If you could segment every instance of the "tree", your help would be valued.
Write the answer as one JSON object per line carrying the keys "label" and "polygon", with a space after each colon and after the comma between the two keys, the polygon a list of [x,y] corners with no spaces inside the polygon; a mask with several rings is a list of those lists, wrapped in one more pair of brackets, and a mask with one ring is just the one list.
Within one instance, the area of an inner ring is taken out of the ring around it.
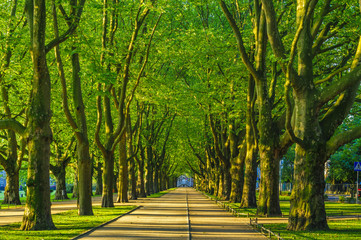
{"label": "tree", "polygon": [[[79,54],[76,46],[74,43],[72,47],[73,53],[71,54],[72,72],[73,100],[75,119],[73,117],[69,109],[68,102],[68,98],[66,82],[63,64],[61,58],[59,46],[55,46],[55,57],[56,57],[59,75],[62,85],[63,108],[67,119],[73,131],[77,141],[77,148],[76,146],[78,165],[78,189],[79,193],[78,200],[79,205],[78,214],[81,215],[93,215],[91,198],[92,194],[92,180],[91,173],[92,165],[90,157],[87,125],[81,85]],[[72,20],[80,17],[77,11],[83,7],[85,1],[81,1],[78,6],[75,1],[71,6],[70,14],[66,15],[63,10],[61,11],[67,19],[66,22],[70,29],[72,25]],[[54,32],[55,38],[59,37],[57,13],[55,3],[53,3],[53,10]],[[60,5],[59,5],[61,9],[64,8]]]}
{"label": "tree", "polygon": [[65,152],[63,152],[62,146],[60,146],[56,141],[55,144],[55,164],[50,164],[50,170],[54,175],[56,179],[56,191],[55,193],[54,200],[57,200],[68,199],[66,188],[66,168],[68,164],[69,164],[71,160],[71,156],[69,154],[69,150],[70,152],[75,139],[73,137],[70,142],[66,147]]}
{"label": "tree", "polygon": [[[262,0],[263,8],[265,12],[267,24],[267,33],[273,52],[277,58],[283,72],[286,76],[285,90],[285,96],[287,107],[286,129],[292,140],[296,143],[294,171],[295,175],[293,191],[291,197],[291,205],[288,229],[293,230],[305,230],[328,229],[324,204],[324,163],[333,152],[340,146],[360,136],[360,128],[356,127],[348,131],[335,135],[335,130],[347,115],[351,107],[360,82],[361,69],[358,65],[361,49],[360,45],[355,53],[351,67],[344,68],[344,64],[350,61],[342,61],[342,56],[337,59],[339,63],[329,64],[319,80],[315,76],[315,71],[320,68],[313,61],[316,57],[331,51],[338,57],[343,48],[334,42],[339,42],[342,31],[331,33],[331,27],[339,28],[345,24],[341,21],[334,21],[344,14],[359,16],[352,8],[342,8],[339,2],[332,7],[331,0],[322,1],[301,0],[297,1],[296,24],[296,31],[293,35],[293,39],[288,55],[286,52],[284,42],[281,38],[279,26],[276,16],[276,11],[272,0]],[[327,40],[331,41],[331,46],[326,46]],[[336,74],[342,72],[341,76]]]}
{"label": "tree", "polygon": [[[4,204],[12,204],[19,205],[21,204],[19,196],[19,172],[22,165],[22,161],[24,156],[26,143],[22,136],[20,140],[20,149],[18,149],[18,140],[16,137],[16,133],[10,129],[5,132],[7,142],[7,146],[5,146],[1,149],[0,162],[7,174],[6,181],[7,183],[4,194]],[[20,24],[15,23],[18,6],[18,1],[11,1],[9,4],[11,11],[8,22],[7,31],[4,43],[4,50],[1,54],[3,62],[0,68],[1,97],[4,111],[4,118],[11,120],[14,116],[11,106],[11,102],[9,98],[9,93],[12,88],[16,88],[16,86],[6,79],[8,74],[12,76],[10,66],[16,68],[11,65],[11,59],[18,44],[19,44],[19,40],[14,35],[18,34],[21,35],[19,31],[15,32]],[[26,109],[22,109],[18,116],[23,115]]]}

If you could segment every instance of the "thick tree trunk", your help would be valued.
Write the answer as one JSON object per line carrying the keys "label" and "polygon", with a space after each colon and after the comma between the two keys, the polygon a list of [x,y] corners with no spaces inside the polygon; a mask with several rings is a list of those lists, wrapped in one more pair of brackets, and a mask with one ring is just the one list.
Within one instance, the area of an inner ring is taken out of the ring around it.
{"label": "thick tree trunk", "polygon": [[325,187],[324,174],[325,146],[317,145],[317,143],[308,149],[304,149],[299,146],[296,146],[296,152],[294,170],[294,186],[291,197],[291,206],[288,227],[289,230],[323,230],[328,229],[324,201],[324,189]]}
{"label": "thick tree trunk", "polygon": [[28,164],[27,198],[23,220],[20,230],[35,230],[56,229],[51,217],[50,200],[49,166],[50,152],[50,144],[52,140],[52,132],[50,126],[51,111],[50,104],[50,85],[51,83],[46,60],[45,45],[46,13],[45,0],[40,0],[32,2],[27,0],[27,12],[30,31],[31,47],[31,52],[33,64],[33,75],[32,92],[28,114],[29,120],[27,130]]}
{"label": "thick tree trunk", "polygon": [[4,197],[3,204],[10,204],[17,205],[21,205],[21,203],[19,193],[19,171],[15,171],[11,172],[8,168],[6,172],[7,173],[6,178],[6,185],[4,193]]}
{"label": "thick tree trunk", "polygon": [[[298,55],[298,74],[302,81],[302,88],[294,88],[293,94],[294,100],[294,111],[293,115],[294,121],[294,133],[299,139],[296,145],[295,161],[294,168],[294,186],[291,197],[291,204],[288,229],[293,230],[328,230],[324,201],[324,189],[325,185],[324,178],[324,165],[326,158],[326,143],[319,122],[318,99],[319,93],[313,84],[313,61],[312,50],[313,40],[311,34],[311,25],[310,21],[306,21],[300,35],[297,43]],[[300,24],[304,15],[303,9],[305,6],[299,1],[297,13],[297,23]]]}
{"label": "thick tree trunk", "polygon": [[245,162],[244,159],[245,157],[240,154],[233,160],[232,168],[231,166],[232,185],[231,190],[230,201],[234,203],[238,203],[241,202],[242,198],[243,189],[244,181],[244,166]]}
{"label": "thick tree trunk", "polygon": [[112,152],[108,151],[104,158],[103,181],[102,203],[101,207],[114,207],[113,196],[114,176],[114,156]]}
{"label": "thick tree trunk", "polygon": [[253,144],[252,146],[248,146],[249,150],[248,149],[247,154],[245,160],[245,167],[244,184],[242,198],[241,202],[240,207],[245,208],[253,208],[257,207],[256,191],[257,175],[257,150]]}
{"label": "thick tree trunk", "polygon": [[258,208],[257,210],[259,214],[271,216],[277,216],[282,214],[281,211],[279,201],[279,160],[277,156],[271,156],[272,152],[269,151],[260,146],[261,170],[260,193],[259,192]]}
{"label": "thick tree trunk", "polygon": [[255,84],[254,80],[250,76],[248,83],[247,107],[246,126],[246,149],[245,164],[244,183],[241,203],[239,207],[248,208],[253,208],[257,207],[256,191],[257,173],[257,156],[258,150],[255,137],[256,136],[255,121],[254,102],[255,98],[255,94],[254,90],[255,88]]}
{"label": "thick tree trunk", "polygon": [[279,142],[277,134],[277,128],[274,123],[272,117],[272,104],[268,96],[268,89],[266,81],[260,81],[256,86],[259,105],[259,141],[258,146],[260,158],[261,176],[259,197],[258,204],[258,214],[272,216],[282,215],[279,202],[279,155],[275,145]]}
{"label": "thick tree trunk", "polygon": [[118,195],[117,202],[124,202],[122,203],[128,202],[128,166],[126,148],[126,135],[124,134],[121,139],[119,143],[119,180],[118,187],[119,185],[118,191]]}

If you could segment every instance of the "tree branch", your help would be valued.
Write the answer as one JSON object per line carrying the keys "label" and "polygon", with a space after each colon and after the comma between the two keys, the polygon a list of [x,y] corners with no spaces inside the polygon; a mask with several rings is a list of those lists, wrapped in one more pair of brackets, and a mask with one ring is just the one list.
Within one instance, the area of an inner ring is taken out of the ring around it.
{"label": "tree branch", "polygon": [[240,52],[242,59],[243,62],[249,71],[255,79],[259,79],[260,78],[255,68],[251,62],[246,51],[243,40],[242,35],[232,15],[229,11],[224,1],[220,0],[219,3],[221,7],[223,12],[227,19],[233,31],[237,41],[238,48]]}
{"label": "tree branch", "polygon": [[13,119],[3,119],[5,120],[0,120],[0,129],[9,129],[14,131],[20,135],[23,136],[25,134],[26,128],[19,122]]}
{"label": "tree branch", "polygon": [[327,155],[328,156],[332,155],[338,148],[356,139],[361,138],[361,126],[359,126],[352,129],[333,136],[330,140],[327,141],[326,149]]}
{"label": "tree branch", "polygon": [[78,6],[77,7],[78,10],[74,17],[73,21],[71,25],[66,32],[65,32],[60,36],[56,37],[45,46],[45,52],[47,53],[56,46],[65,41],[74,33],[77,28],[79,24],[80,18],[82,14],[83,8],[86,0],[80,0],[80,2]]}
{"label": "tree branch", "polygon": [[353,86],[358,82],[360,81],[361,77],[361,65],[359,66],[358,66],[353,70],[341,78],[337,81],[332,82],[331,85],[327,87],[321,92],[318,106],[320,107],[335,97],[339,94],[343,92],[348,88],[352,87]]}

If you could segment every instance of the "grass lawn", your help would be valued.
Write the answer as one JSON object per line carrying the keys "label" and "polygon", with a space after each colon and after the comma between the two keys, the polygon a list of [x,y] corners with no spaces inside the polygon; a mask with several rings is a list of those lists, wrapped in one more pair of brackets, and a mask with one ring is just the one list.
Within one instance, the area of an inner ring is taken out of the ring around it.
{"label": "grass lawn", "polygon": [[171,191],[177,189],[175,188],[171,188],[157,193],[152,194],[146,197],[149,198],[158,198],[170,192]]}
{"label": "grass lawn", "polygon": [[[326,212],[327,216],[353,215],[357,214],[361,214],[361,204],[355,205],[357,204],[343,203],[327,201],[325,203]],[[257,212],[257,208],[239,208],[240,204],[238,203],[230,203],[226,202],[224,203],[228,204],[238,212],[242,214],[239,216],[255,216]],[[287,215],[289,214],[290,206],[290,196],[280,196],[280,203],[281,211],[283,215]],[[206,194],[214,199],[216,197],[212,195]],[[257,196],[258,198],[258,194],[257,192]]]}
{"label": "grass lawn", "polygon": [[287,224],[265,224],[264,227],[270,229],[274,232],[280,233],[280,236],[285,239],[295,239],[300,240],[298,239],[316,240],[314,239],[321,240],[337,239],[344,240],[350,240],[361,239],[361,220],[349,220],[345,221],[329,221],[328,224],[331,230],[327,231],[316,231],[312,232],[302,231],[297,232],[287,231],[286,228]]}
{"label": "grass lawn", "polygon": [[77,210],[72,210],[65,212],[57,214],[52,215],[57,230],[45,231],[19,231],[20,223],[17,223],[6,226],[0,227],[0,238],[6,240],[29,239],[39,240],[44,239],[58,240],[63,239],[70,239],[94,227],[98,226],[127,212],[135,208],[135,206],[117,206],[113,208],[102,208],[97,206],[93,206],[94,216],[77,216]]}

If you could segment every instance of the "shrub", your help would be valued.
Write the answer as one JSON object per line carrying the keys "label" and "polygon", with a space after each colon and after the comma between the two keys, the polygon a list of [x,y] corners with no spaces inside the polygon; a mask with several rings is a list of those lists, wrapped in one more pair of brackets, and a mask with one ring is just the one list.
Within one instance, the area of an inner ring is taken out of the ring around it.
{"label": "shrub", "polygon": [[344,203],[345,201],[345,197],[344,196],[340,196],[339,198],[339,202]]}

